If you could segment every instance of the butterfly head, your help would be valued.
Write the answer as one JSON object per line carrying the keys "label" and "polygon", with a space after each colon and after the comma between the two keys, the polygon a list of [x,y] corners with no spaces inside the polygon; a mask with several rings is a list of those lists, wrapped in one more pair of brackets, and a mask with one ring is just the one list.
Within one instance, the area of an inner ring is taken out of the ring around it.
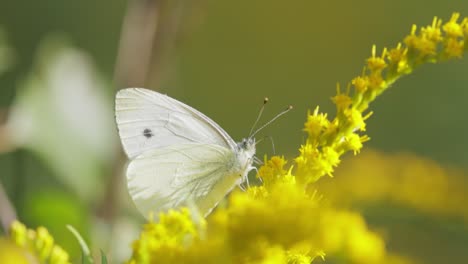
{"label": "butterfly head", "polygon": [[255,138],[249,137],[250,138],[245,138],[240,142],[238,142],[238,151],[241,152],[245,153],[246,156],[252,158],[255,154],[256,149],[255,146]]}
{"label": "butterfly head", "polygon": [[255,146],[255,138],[249,137],[250,138],[245,138],[241,141],[237,143],[237,165],[236,167],[240,177],[241,181],[242,182],[246,180],[247,180],[247,176],[249,171],[255,168],[252,165],[253,161],[254,161],[256,149]]}

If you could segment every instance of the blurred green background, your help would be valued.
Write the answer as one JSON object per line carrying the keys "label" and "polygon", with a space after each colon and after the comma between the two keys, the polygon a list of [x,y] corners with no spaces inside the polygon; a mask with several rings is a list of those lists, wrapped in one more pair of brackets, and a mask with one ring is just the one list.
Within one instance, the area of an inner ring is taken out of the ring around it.
{"label": "blurred green background", "polygon": [[[0,27],[3,31],[0,38],[0,69],[9,62],[6,69],[0,72],[0,116],[4,130],[0,130],[0,163],[0,179],[21,220],[30,226],[45,225],[73,256],[79,256],[78,245],[63,225],[72,223],[91,243],[93,248],[103,248],[117,260],[125,259],[130,253],[129,243],[135,238],[142,220],[131,203],[125,189],[122,171],[124,162],[113,121],[113,98],[116,90],[129,86],[145,87],[161,91],[198,109],[220,124],[236,141],[246,136],[264,97],[271,98],[263,119],[269,119],[288,105],[294,105],[294,110],[262,132],[260,136],[273,136],[276,152],[291,158],[305,139],[302,129],[307,110],[319,105],[324,112],[335,113],[329,97],[335,94],[335,83],[345,84],[360,73],[374,43],[380,52],[383,46],[393,46],[409,33],[412,24],[425,25],[431,23],[433,16],[439,16],[446,22],[454,11],[468,16],[468,1],[399,0],[391,1],[253,1],[249,0],[231,1],[142,1],[104,0],[61,1],[55,0],[31,1],[1,1],[0,8]],[[465,102],[468,98],[468,63],[467,59],[436,65],[426,65],[398,82],[371,106],[374,114],[368,123],[367,131],[372,139],[366,146],[388,152],[406,151],[452,166],[468,169],[468,141],[463,138],[468,132],[467,108]],[[443,254],[455,264],[468,260],[468,231],[465,224],[458,224],[458,220],[426,220],[425,215],[407,216],[405,209],[376,205],[367,211],[370,224],[393,226],[396,238],[389,247],[426,263],[440,263],[435,256]],[[398,247],[398,241],[406,240],[407,230],[415,230],[416,241],[444,237],[457,238],[423,254],[408,247]],[[272,154],[271,144],[265,143],[258,146],[258,157]],[[395,224],[385,220],[388,214],[402,214],[407,217]],[[120,230],[119,242],[109,242],[115,230]],[[455,226],[448,234],[440,225]],[[2,44],[8,52],[2,57]],[[143,47],[148,47],[149,53],[145,55]]]}

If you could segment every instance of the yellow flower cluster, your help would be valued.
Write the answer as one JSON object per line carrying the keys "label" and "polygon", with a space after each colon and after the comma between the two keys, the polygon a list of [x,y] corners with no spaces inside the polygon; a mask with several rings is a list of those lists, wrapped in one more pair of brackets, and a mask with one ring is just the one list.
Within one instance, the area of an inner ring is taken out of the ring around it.
{"label": "yellow flower cluster", "polygon": [[263,185],[250,187],[246,192],[236,191],[231,194],[226,206],[219,206],[206,222],[191,214],[188,209],[161,214],[159,223],[149,222],[133,246],[134,251],[129,263],[276,263],[306,264],[318,257],[324,257],[325,253],[340,255],[344,263],[410,263],[410,261],[387,253],[382,238],[369,230],[361,216],[353,212],[338,210],[325,205],[310,185],[325,175],[332,175],[343,154],[352,150],[356,155],[369,137],[361,134],[365,129],[365,121],[373,112],[366,112],[370,103],[400,77],[409,73],[419,64],[460,56],[460,47],[464,47],[468,34],[467,18],[458,24],[459,14],[454,14],[449,22],[442,24],[440,19],[435,18],[433,24],[418,31],[415,26],[404,42],[391,50],[384,49],[381,56],[377,56],[375,46],[361,76],[354,78],[343,93],[338,85],[338,94],[332,99],[337,109],[336,118],[329,120],[327,114],[320,113],[318,107],[308,115],[304,130],[309,135],[306,143],[299,148],[300,154],[295,160],[294,166],[289,166],[283,157],[273,157],[260,168],[257,175],[262,181]]}
{"label": "yellow flower cluster", "polygon": [[305,144],[300,147],[300,155],[296,159],[298,180],[306,184],[312,183],[325,175],[332,176],[333,170],[340,162],[341,155],[352,150],[356,155],[362,147],[362,143],[371,139],[366,135],[360,135],[365,129],[365,120],[371,116],[372,112],[365,113],[372,101],[399,78],[410,73],[418,66],[425,63],[433,63],[448,59],[461,57],[466,48],[465,44],[468,39],[468,17],[459,22],[460,14],[454,13],[449,21],[443,24],[441,19],[435,17],[431,25],[422,28],[418,31],[417,26],[413,26],[410,35],[404,38],[404,44],[399,43],[395,48],[388,49],[384,48],[381,55],[377,57],[375,45],[372,50],[372,56],[368,59],[362,74],[351,81],[345,93],[341,93],[339,86],[337,95],[331,99],[336,104],[337,114],[333,120],[329,120],[326,114],[320,113],[318,106],[313,113],[308,115],[304,130],[308,133],[308,138]]}
{"label": "yellow flower cluster", "polygon": [[135,241],[133,246],[134,250],[133,259],[128,263],[176,263],[177,258],[179,258],[181,253],[185,250],[186,246],[190,244],[199,237],[201,228],[203,228],[203,218],[197,226],[191,217],[189,210],[184,208],[180,211],[171,210],[166,214],[161,214],[158,223],[151,221],[145,225],[139,240]]}
{"label": "yellow flower cluster", "polygon": [[432,215],[463,218],[468,222],[468,208],[466,204],[468,197],[468,180],[465,173],[458,169],[443,167],[431,160],[404,153],[390,155],[370,150],[366,150],[357,158],[340,166],[336,173],[337,177],[335,181],[320,181],[316,187],[330,200],[342,206],[349,206],[349,204],[360,204],[367,203],[374,204],[378,202],[386,201],[412,208],[416,211]]}
{"label": "yellow flower cluster", "polygon": [[34,259],[28,255],[28,252],[24,249],[15,244],[14,242],[8,239],[1,237],[0,240],[0,263],[8,263],[23,264],[27,264],[33,262]]}
{"label": "yellow flower cluster", "polygon": [[61,264],[66,264],[70,263],[68,254],[59,246],[55,244],[53,237],[49,233],[47,229],[43,227],[39,227],[35,230],[27,229],[25,225],[17,221],[14,221],[11,226],[10,232],[11,234],[11,239],[19,246],[25,249],[37,259],[38,263]]}

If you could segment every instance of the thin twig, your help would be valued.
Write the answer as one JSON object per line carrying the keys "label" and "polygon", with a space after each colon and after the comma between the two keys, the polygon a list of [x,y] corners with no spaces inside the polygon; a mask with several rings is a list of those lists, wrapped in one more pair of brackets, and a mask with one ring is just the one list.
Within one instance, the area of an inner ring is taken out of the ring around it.
{"label": "thin twig", "polygon": [[176,41],[180,35],[180,25],[183,20],[183,14],[187,1],[181,0],[172,0],[170,1],[164,1],[160,8],[162,10],[158,29],[155,35],[154,42],[154,46],[152,55],[151,74],[147,76],[147,84],[151,84],[151,87],[159,89],[162,78],[167,75],[169,67],[167,67],[172,57],[172,52],[176,45]]}
{"label": "thin twig", "polygon": [[126,87],[140,87],[145,85],[150,66],[155,35],[157,31],[160,14],[160,1],[154,0],[133,0],[128,3],[127,13],[124,18],[119,48],[115,70],[115,84],[118,89]]}
{"label": "thin twig", "polygon": [[0,183],[0,221],[3,229],[8,235],[9,229],[11,224],[17,217],[15,210],[10,201],[1,182]]}
{"label": "thin twig", "polygon": [[7,126],[6,127],[6,122],[8,114],[8,110],[1,107],[0,112],[0,153],[7,153],[13,151],[17,147],[13,143],[11,139],[11,134]]}
{"label": "thin twig", "polygon": [[[6,234],[8,233],[11,222],[17,218],[15,210],[11,203],[0,180],[0,219],[1,225]],[[7,113],[7,111],[3,109],[0,109],[0,153],[4,153],[12,151],[14,148],[14,144],[12,144],[9,134],[8,129],[5,124]]]}

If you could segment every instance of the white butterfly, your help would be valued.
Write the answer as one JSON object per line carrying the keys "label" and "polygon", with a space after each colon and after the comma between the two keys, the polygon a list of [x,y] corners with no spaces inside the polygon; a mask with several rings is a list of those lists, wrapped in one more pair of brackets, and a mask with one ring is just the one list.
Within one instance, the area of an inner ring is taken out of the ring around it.
{"label": "white butterfly", "polygon": [[217,124],[202,113],[191,107],[167,96],[153,91],[141,88],[128,88],[119,91],[116,96],[116,119],[122,144],[127,156],[131,159],[126,173],[129,192],[136,206],[144,216],[148,217],[150,212],[156,213],[188,204],[195,204],[201,214],[207,216],[220,200],[235,187],[247,179],[248,172],[255,168],[252,164],[255,153],[255,140],[252,136],[237,143]]}

